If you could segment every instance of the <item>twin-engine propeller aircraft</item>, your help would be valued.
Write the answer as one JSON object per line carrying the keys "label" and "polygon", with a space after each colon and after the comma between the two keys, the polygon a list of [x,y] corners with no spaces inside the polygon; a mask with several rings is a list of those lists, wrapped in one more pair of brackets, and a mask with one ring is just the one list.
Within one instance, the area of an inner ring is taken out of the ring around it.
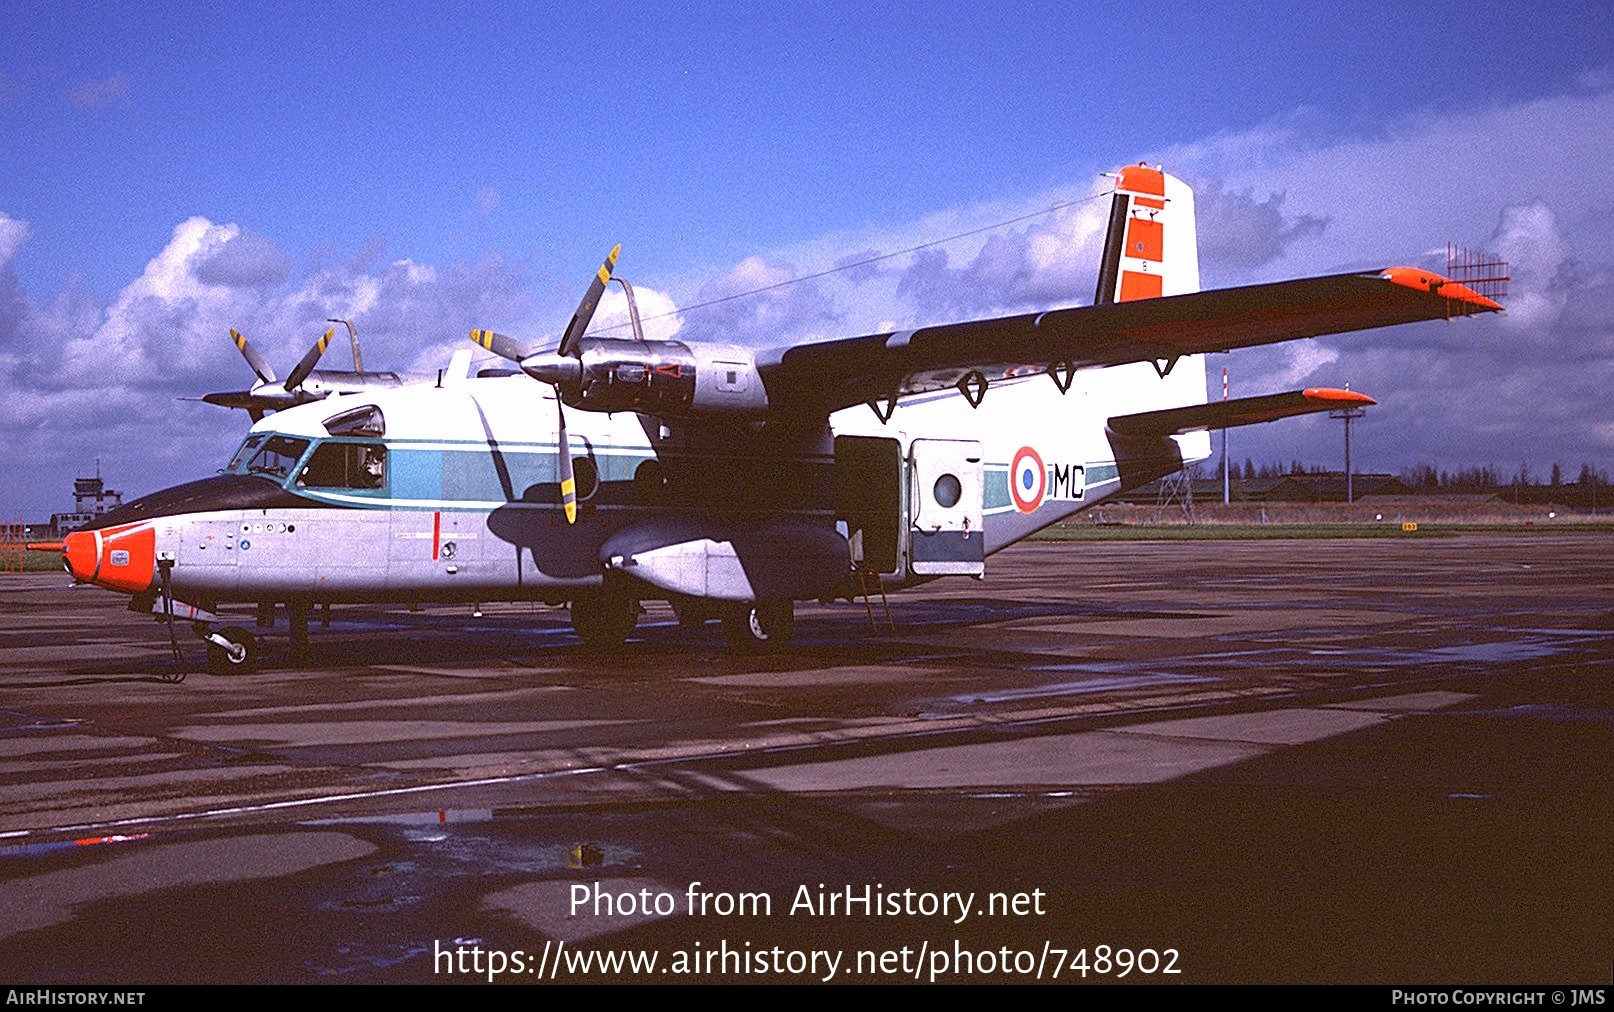
{"label": "twin-engine propeller aircraft", "polygon": [[281,410],[255,424],[222,474],[141,497],[56,545],[73,577],[135,596],[132,608],[194,620],[216,672],[251,667],[256,643],[245,629],[217,627],[220,602],[290,602],[294,655],[307,649],[306,614],[313,603],[526,600],[568,604],[575,633],[595,648],[620,643],[634,629],[641,601],[667,599],[683,618],[719,617],[733,646],[773,647],[791,635],[794,601],[851,595],[875,577],[886,590],[943,576],[983,576],[990,555],[1109,496],[1210,456],[1208,430],[1373,402],[1362,394],[1320,388],[1207,404],[1203,354],[1332,333],[1502,309],[1468,286],[1419,268],[1394,268],[1200,292],[1192,191],[1160,170],[1134,165],[1118,173],[1094,305],[766,349],[718,343],[583,336],[617,260],[612,250],[554,350],[534,352],[506,336],[473,330],[476,343],[517,363],[525,374],[470,378],[463,367],[433,383],[363,390]]}
{"label": "twin-engine propeller aircraft", "polygon": [[334,328],[327,329],[297,364],[282,383],[273,369],[242,333],[232,328],[229,333],[233,342],[259,379],[249,390],[207,393],[200,399],[214,405],[246,410],[256,423],[267,413],[326,398],[335,394],[356,393],[428,381],[431,377],[407,375],[389,371],[365,372],[357,333],[350,321],[333,319],[326,322],[344,324],[348,330],[354,362],[354,371],[319,370],[315,367],[334,337]]}

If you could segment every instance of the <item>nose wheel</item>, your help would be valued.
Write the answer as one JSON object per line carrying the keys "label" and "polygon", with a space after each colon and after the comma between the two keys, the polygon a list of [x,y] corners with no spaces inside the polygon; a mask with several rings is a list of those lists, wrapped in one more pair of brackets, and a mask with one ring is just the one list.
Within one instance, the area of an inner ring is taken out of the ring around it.
{"label": "nose wheel", "polygon": [[253,670],[257,659],[257,640],[249,631],[238,627],[226,627],[210,632],[198,631],[206,643],[208,669],[211,674],[222,676],[245,674]]}

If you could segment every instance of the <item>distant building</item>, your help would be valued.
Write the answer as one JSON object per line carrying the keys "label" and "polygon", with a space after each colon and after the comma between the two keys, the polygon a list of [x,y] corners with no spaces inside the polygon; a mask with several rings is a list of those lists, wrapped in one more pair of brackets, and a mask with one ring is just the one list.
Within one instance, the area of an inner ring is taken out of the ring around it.
{"label": "distant building", "polygon": [[106,489],[101,478],[98,474],[94,477],[76,479],[74,483],[75,506],[71,513],[52,514],[51,525],[58,534],[76,530],[92,522],[104,514],[122,505],[122,492]]}
{"label": "distant building", "polygon": [[0,541],[9,543],[48,538],[54,534],[47,522],[30,523],[19,519],[0,521]]}

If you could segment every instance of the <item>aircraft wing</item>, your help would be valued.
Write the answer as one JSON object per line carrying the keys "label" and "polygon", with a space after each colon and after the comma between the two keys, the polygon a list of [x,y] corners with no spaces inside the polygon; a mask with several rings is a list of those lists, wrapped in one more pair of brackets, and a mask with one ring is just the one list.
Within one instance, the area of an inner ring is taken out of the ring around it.
{"label": "aircraft wing", "polygon": [[1052,372],[1151,360],[1164,372],[1181,356],[1275,343],[1321,335],[1501,310],[1503,306],[1463,285],[1429,271],[1404,267],[1360,273],[1351,273],[1081,307],[820,342],[778,350],[760,362],[774,417],[808,422],[843,407],[961,384],[979,371],[986,380],[1048,368]]}

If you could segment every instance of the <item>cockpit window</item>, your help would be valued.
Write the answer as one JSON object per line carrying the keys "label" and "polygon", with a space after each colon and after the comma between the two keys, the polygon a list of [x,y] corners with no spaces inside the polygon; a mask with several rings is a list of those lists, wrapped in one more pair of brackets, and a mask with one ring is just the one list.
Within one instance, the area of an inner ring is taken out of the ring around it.
{"label": "cockpit window", "polygon": [[232,460],[228,470],[233,473],[260,474],[284,479],[309,446],[310,440],[264,433],[250,435]]}
{"label": "cockpit window", "polygon": [[229,463],[223,470],[229,473],[244,473],[246,463],[269,437],[268,433],[253,433],[248,435]]}
{"label": "cockpit window", "polygon": [[298,476],[297,485],[305,487],[356,489],[380,489],[386,486],[386,447],[378,443],[326,442],[317,447]]}

